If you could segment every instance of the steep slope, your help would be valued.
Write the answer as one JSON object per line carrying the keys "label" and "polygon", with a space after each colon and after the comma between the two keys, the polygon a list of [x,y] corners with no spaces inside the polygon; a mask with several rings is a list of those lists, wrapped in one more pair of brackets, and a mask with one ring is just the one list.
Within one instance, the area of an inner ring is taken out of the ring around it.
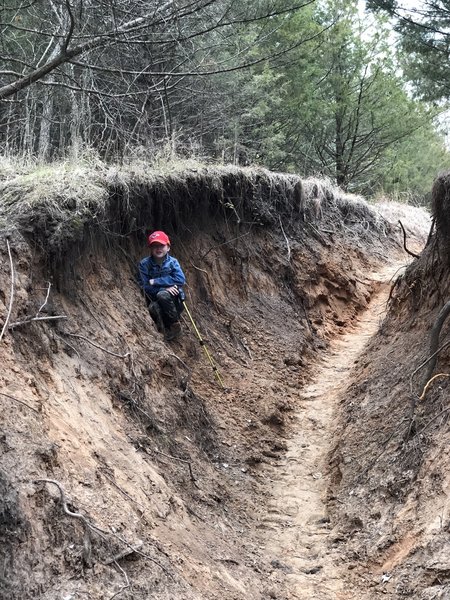
{"label": "steep slope", "polygon": [[[448,345],[449,323],[447,318],[440,333],[437,369],[426,375],[429,360],[434,352],[430,344],[432,327],[450,295],[449,250],[450,228],[449,177],[444,175],[437,179],[433,191],[433,206],[436,230],[423,252],[395,282],[390,295],[390,310],[378,333],[370,343],[354,371],[352,383],[341,397],[341,415],[336,446],[331,458],[334,483],[329,492],[333,521],[336,525],[335,544],[348,563],[358,581],[356,585],[366,587],[364,598],[396,598],[434,599],[450,597],[450,566],[448,557],[450,492],[448,453],[449,433],[448,423],[449,375],[450,371]],[[442,374],[425,387],[434,374]]]}
{"label": "steep slope", "polygon": [[[3,181],[0,313],[7,316],[3,323],[1,388],[2,418],[0,483],[1,559],[1,591],[4,598],[151,598],[282,598],[284,583],[273,578],[272,556],[253,533],[260,525],[267,495],[265,468],[283,455],[294,424],[294,409],[315,357],[328,346],[329,338],[342,331],[366,305],[377,284],[369,275],[373,267],[397,252],[400,245],[392,226],[360,200],[347,197],[323,183],[259,171],[231,169],[201,169],[141,180],[122,174],[86,174],[60,173],[55,184],[26,176]],[[186,319],[182,341],[167,346],[153,327],[134,280],[134,265],[145,252],[143,245],[145,227],[167,229],[173,240],[174,252],[189,276],[188,303],[224,378],[226,389],[220,388]]]}

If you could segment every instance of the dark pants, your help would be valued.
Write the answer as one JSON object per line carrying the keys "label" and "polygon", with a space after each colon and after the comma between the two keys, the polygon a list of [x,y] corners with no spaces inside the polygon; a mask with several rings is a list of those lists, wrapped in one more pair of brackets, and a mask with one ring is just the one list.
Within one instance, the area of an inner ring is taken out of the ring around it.
{"label": "dark pants", "polygon": [[155,322],[157,326],[162,324],[167,330],[174,323],[178,321],[183,308],[183,302],[179,296],[173,296],[165,290],[162,290],[157,293],[156,298],[149,299],[148,306],[150,315]]}

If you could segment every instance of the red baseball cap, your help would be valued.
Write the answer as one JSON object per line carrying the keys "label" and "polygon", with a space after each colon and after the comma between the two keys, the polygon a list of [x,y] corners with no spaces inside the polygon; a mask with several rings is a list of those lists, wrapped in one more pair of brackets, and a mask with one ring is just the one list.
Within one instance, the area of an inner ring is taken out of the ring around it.
{"label": "red baseball cap", "polygon": [[170,245],[170,240],[166,233],[162,231],[155,231],[150,234],[149,234],[147,239],[148,243],[148,247],[155,243],[157,243],[165,245]]}

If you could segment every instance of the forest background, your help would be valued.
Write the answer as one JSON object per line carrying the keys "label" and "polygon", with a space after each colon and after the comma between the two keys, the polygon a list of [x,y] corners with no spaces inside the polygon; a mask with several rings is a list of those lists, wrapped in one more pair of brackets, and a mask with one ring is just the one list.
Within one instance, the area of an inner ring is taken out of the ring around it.
{"label": "forest background", "polygon": [[446,2],[414,2],[414,10],[392,0],[372,0],[366,8],[346,0],[247,0],[167,0],[0,0],[0,136],[2,160],[45,163],[57,160],[79,161],[97,159],[108,162],[157,161],[161,158],[185,157],[244,165],[261,165],[270,169],[329,177],[344,189],[374,197],[386,194],[405,201],[425,202],[434,176],[450,164],[445,121],[448,93],[448,27],[450,15]]}

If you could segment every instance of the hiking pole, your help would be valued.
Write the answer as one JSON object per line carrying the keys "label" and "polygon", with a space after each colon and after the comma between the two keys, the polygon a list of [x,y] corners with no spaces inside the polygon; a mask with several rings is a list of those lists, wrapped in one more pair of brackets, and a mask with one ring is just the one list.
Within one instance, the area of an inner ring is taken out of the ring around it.
{"label": "hiking pole", "polygon": [[226,389],[219,371],[205,343],[198,329],[188,308],[184,300],[183,301],[183,305],[186,310],[188,316],[201,346],[202,346],[209,361],[216,377],[220,385],[224,389]]}

